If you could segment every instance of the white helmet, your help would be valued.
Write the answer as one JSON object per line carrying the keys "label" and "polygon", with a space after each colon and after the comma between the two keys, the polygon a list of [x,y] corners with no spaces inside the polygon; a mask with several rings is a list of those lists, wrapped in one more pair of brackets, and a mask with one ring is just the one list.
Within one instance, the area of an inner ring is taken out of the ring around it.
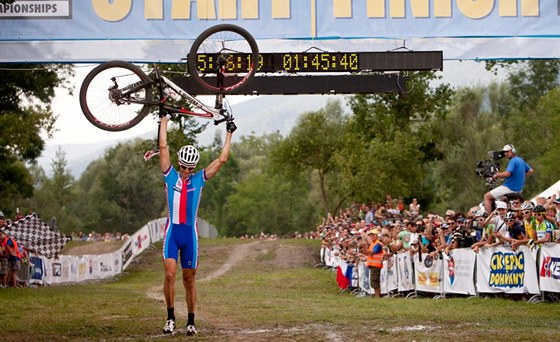
{"label": "white helmet", "polygon": [[191,145],[187,145],[182,147],[181,148],[178,152],[178,157],[179,163],[185,166],[190,167],[195,167],[197,164],[199,160],[200,156],[199,151],[193,146]]}
{"label": "white helmet", "polygon": [[534,206],[532,202],[530,201],[526,201],[522,204],[521,209],[522,210],[533,210]]}

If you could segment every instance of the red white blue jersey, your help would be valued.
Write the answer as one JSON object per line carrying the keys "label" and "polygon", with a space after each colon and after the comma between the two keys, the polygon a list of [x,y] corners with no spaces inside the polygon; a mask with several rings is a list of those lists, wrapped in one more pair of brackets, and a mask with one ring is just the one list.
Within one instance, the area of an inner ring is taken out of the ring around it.
{"label": "red white blue jersey", "polygon": [[165,187],[166,191],[168,207],[168,218],[170,224],[184,224],[192,227],[196,227],[197,213],[200,201],[202,189],[206,182],[205,170],[203,169],[183,180],[174,168],[171,165],[168,170],[162,174],[164,174]]}

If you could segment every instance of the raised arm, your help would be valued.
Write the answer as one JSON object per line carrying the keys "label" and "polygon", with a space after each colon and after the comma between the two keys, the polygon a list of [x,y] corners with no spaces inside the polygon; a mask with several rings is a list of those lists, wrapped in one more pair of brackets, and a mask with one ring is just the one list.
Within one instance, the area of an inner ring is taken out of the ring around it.
{"label": "raised arm", "polygon": [[171,164],[170,157],[169,148],[167,142],[167,128],[169,120],[169,116],[163,116],[161,119],[161,123],[159,129],[159,140],[158,144],[159,146],[159,150],[160,166],[163,173],[168,170]]}
{"label": "raised arm", "polygon": [[207,179],[212,178],[221,168],[225,164],[229,158],[231,144],[232,134],[237,128],[233,122],[234,121],[229,121],[226,126],[227,133],[226,134],[224,145],[219,157],[210,163],[205,169],[205,174]]}

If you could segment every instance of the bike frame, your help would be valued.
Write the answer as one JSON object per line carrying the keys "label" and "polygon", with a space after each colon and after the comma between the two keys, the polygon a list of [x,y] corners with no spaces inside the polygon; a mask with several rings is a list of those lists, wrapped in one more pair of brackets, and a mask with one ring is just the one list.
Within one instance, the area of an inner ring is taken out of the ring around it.
{"label": "bike frame", "polygon": [[[162,75],[159,69],[154,64],[153,71],[149,74],[150,82],[139,82],[120,89],[122,92],[121,98],[127,98],[123,103],[131,103],[154,106],[159,106],[161,110],[167,111],[168,113],[192,116],[208,119],[213,119],[216,124],[231,119],[230,114],[223,107],[223,100],[224,96],[221,94],[216,95],[215,107],[213,108],[204,104],[193,96],[185,91],[180,87],[168,78]],[[183,101],[203,112],[195,112],[183,107],[179,107],[167,104],[168,97],[163,93],[164,84],[183,97]],[[143,88],[150,88],[157,87],[159,95],[159,100],[150,102],[146,101],[136,100],[132,98],[128,98],[127,95],[132,94]],[[119,88],[115,81],[115,89]]]}

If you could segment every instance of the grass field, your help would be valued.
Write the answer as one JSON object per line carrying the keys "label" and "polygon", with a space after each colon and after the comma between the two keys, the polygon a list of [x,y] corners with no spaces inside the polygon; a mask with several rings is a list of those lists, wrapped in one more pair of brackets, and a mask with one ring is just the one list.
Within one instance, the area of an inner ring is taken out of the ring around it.
{"label": "grass field", "polygon": [[[306,240],[255,241],[249,252],[225,274],[208,280],[201,280],[220,269],[238,245],[250,241],[231,239],[202,239],[201,246],[198,292],[197,326],[200,334],[187,339],[203,341],[361,341],[369,340],[394,341],[446,341],[450,340],[489,341],[560,341],[560,304],[529,304],[519,301],[496,299],[385,299],[358,298],[346,293],[339,294],[333,271],[312,268],[318,257],[319,242]],[[163,275],[160,257],[161,243],[156,250],[147,250],[116,280],[99,283],[19,289],[0,289],[0,341],[102,341],[186,340],[185,335],[162,336],[161,331],[165,318],[165,306],[162,296],[155,299],[154,294],[160,294]],[[177,304],[178,327],[182,328],[186,320],[185,304]],[[184,292],[179,278],[177,284],[177,303],[183,298]]]}

